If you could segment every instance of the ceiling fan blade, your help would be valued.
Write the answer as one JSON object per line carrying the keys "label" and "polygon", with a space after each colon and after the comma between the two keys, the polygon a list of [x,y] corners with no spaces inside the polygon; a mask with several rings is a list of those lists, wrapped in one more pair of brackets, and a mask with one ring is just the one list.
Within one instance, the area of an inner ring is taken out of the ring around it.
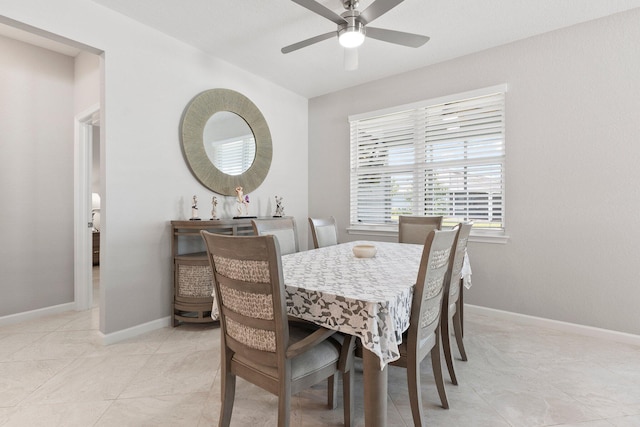
{"label": "ceiling fan blade", "polygon": [[344,64],[345,70],[350,71],[357,70],[358,66],[358,48],[344,48]]}
{"label": "ceiling fan blade", "polygon": [[293,44],[282,48],[281,51],[284,54],[297,50],[330,38],[336,36],[336,30],[331,32],[327,33],[310,38]]}
{"label": "ceiling fan blade", "polygon": [[313,0],[292,0],[293,2],[298,4],[317,14],[322,16],[330,20],[339,25],[342,24],[346,24],[347,22],[345,19],[331,10]]}
{"label": "ceiling fan blade", "polygon": [[387,12],[402,2],[404,0],[377,0],[360,13],[359,17],[361,22],[365,25],[371,22]]}
{"label": "ceiling fan blade", "polygon": [[372,27],[366,27],[366,36],[375,39],[391,43],[417,48],[425,44],[430,38],[426,36],[416,34],[384,29]]}

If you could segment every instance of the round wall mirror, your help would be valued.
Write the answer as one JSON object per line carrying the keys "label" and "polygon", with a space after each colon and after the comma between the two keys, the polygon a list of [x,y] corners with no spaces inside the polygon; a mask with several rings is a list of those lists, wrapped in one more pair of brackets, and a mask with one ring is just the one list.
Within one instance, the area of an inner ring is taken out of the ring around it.
{"label": "round wall mirror", "polygon": [[240,93],[226,89],[211,89],[198,94],[187,106],[182,117],[180,131],[182,149],[188,166],[196,178],[206,187],[218,194],[234,196],[236,187],[243,186],[245,194],[254,191],[264,180],[269,170],[272,158],[272,144],[270,132],[265,119],[254,103]]}

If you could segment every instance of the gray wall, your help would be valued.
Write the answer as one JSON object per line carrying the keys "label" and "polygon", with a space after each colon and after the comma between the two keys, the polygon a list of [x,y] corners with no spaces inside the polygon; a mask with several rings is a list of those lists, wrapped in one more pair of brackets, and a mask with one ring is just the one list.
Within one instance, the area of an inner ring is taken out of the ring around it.
{"label": "gray wall", "polygon": [[74,63],[73,58],[0,36],[0,234],[2,241],[0,248],[0,316],[7,315],[74,301],[73,285],[73,120]]}
{"label": "gray wall", "polygon": [[469,243],[474,285],[467,294],[466,302],[492,308],[630,333],[640,334],[638,270],[640,225],[638,218],[640,199],[638,162],[640,158],[640,56],[638,48],[640,37],[640,9],[557,31],[372,83],[312,99],[309,103],[309,160],[309,215],[335,215],[341,227],[340,240],[367,239],[346,233],[349,217],[349,136],[347,119],[349,115],[504,83],[509,84],[506,99],[506,230],[510,238],[507,244]]}

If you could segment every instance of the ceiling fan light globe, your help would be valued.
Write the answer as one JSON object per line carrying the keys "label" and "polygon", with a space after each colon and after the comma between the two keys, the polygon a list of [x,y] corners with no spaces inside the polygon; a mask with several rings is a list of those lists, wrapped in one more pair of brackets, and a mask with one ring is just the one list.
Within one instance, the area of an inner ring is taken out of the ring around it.
{"label": "ceiling fan light globe", "polygon": [[365,36],[362,32],[355,28],[348,28],[344,30],[339,34],[339,41],[340,45],[346,48],[354,48],[360,46],[364,42]]}

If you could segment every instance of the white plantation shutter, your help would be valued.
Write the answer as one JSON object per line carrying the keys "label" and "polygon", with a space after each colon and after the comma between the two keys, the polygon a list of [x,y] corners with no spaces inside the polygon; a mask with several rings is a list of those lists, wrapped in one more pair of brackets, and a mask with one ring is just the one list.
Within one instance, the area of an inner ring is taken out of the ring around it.
{"label": "white plantation shutter", "polygon": [[504,86],[499,86],[461,96],[416,104],[383,111],[350,117],[351,143],[351,226],[396,224],[400,215],[444,215],[446,225],[466,220],[474,220],[474,228],[503,229],[504,215],[504,162],[505,154],[504,131]]}

